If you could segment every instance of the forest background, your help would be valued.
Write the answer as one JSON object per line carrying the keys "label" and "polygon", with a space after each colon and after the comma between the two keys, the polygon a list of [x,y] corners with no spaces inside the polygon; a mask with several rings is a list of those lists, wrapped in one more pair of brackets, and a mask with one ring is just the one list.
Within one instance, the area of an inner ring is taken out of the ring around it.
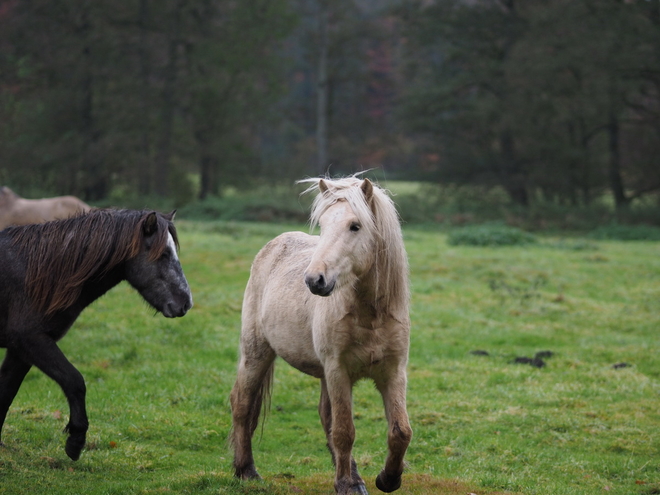
{"label": "forest background", "polygon": [[[231,190],[254,189],[266,183],[292,184],[295,179],[322,174],[341,175],[371,168],[387,180],[406,180],[442,186],[417,190],[419,195],[446,195],[449,187],[476,202],[497,202],[523,212],[569,208],[599,212],[595,221],[623,220],[660,224],[660,2],[656,0],[246,0],[94,0],[0,0],[0,182],[26,198],[71,193],[95,205],[185,207],[198,212]],[[430,207],[432,221],[445,218]]]}

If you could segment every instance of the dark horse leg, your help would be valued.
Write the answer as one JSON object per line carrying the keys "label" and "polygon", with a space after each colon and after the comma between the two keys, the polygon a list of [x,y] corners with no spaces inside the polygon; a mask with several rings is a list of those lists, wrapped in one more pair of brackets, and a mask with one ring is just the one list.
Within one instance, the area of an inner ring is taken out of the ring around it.
{"label": "dark horse leg", "polygon": [[[327,384],[323,378],[321,381],[321,395],[318,409],[321,422],[325,432],[327,440],[327,446],[332,456],[333,465],[336,465],[334,450],[332,443],[332,408],[327,389]],[[353,493],[357,493],[361,495],[368,495],[365,483],[359,474],[356,462],[351,455],[351,476],[352,484],[351,489]]]}
{"label": "dark horse leg", "polygon": [[403,459],[408,446],[412,438],[412,430],[409,423],[406,407],[406,380],[405,367],[395,371],[386,379],[376,381],[376,385],[382,395],[388,424],[388,453],[384,469],[379,474],[376,479],[376,485],[382,492],[391,492],[397,490],[401,485],[401,478],[404,466]]}
{"label": "dark horse leg", "polygon": [[82,375],[66,358],[53,339],[43,333],[26,335],[21,340],[20,354],[23,361],[35,366],[56,382],[62,389],[67,399],[70,410],[70,419],[64,431],[69,433],[65,449],[67,455],[73,460],[78,460],[85,443],[88,421],[85,404],[86,387]]}
{"label": "dark horse leg", "polygon": [[275,357],[275,353],[270,348],[266,351],[259,353],[259,356],[245,355],[250,354],[250,350],[244,349],[239,363],[237,378],[230,396],[233,426],[231,440],[234,450],[234,462],[235,476],[241,479],[260,479],[254,463],[252,448],[252,438],[258,424],[262,404],[265,396],[270,393],[269,389],[272,378]]}
{"label": "dark horse leg", "polygon": [[[9,408],[31,366],[20,359],[12,349],[7,349],[5,357],[0,369],[0,434]],[[0,436],[0,446],[2,444]]]}

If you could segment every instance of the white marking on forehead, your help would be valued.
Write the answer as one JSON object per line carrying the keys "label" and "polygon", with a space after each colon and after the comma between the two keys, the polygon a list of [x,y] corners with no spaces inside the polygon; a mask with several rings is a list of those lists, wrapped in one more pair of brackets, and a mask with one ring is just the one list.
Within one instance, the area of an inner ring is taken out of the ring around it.
{"label": "white marking on forehead", "polygon": [[169,231],[168,234],[168,243],[167,241],[168,246],[172,252],[174,259],[178,260],[178,254],[177,256],[176,246],[172,235]]}

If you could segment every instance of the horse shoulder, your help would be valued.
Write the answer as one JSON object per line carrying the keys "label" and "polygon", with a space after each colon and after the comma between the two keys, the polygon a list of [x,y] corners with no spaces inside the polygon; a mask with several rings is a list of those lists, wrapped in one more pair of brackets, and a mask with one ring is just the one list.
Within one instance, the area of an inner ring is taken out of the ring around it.
{"label": "horse shoulder", "polygon": [[286,232],[268,242],[259,252],[253,261],[252,270],[253,272],[265,270],[270,272],[279,268],[283,265],[290,266],[291,263],[297,264],[304,260],[306,256],[311,256],[311,252],[318,241],[318,237],[308,235],[302,232]]}

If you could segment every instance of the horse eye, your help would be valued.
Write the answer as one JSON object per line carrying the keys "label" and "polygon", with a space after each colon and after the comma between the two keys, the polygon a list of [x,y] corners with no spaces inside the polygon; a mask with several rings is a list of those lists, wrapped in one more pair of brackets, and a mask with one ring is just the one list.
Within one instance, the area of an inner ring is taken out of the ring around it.
{"label": "horse eye", "polygon": [[356,223],[352,223],[349,228],[351,230],[349,231],[355,232],[359,231],[361,227],[360,224]]}

